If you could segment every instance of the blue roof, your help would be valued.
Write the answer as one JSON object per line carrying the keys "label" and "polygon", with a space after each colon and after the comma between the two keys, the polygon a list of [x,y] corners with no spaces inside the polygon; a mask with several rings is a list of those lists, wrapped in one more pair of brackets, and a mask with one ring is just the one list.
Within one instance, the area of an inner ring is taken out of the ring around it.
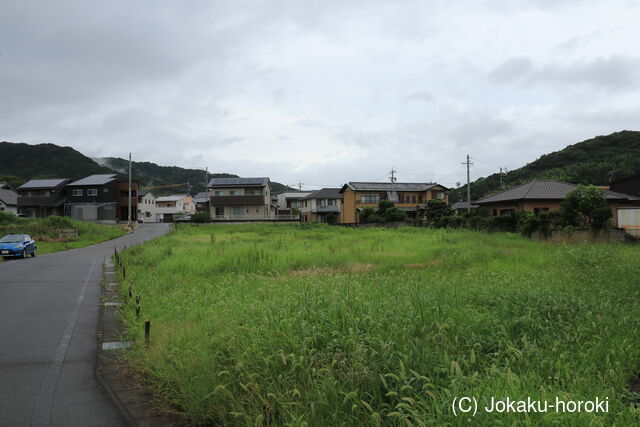
{"label": "blue roof", "polygon": [[264,177],[242,178],[236,177],[238,178],[214,178],[209,181],[208,187],[224,187],[247,186],[265,186],[269,185],[269,177]]}

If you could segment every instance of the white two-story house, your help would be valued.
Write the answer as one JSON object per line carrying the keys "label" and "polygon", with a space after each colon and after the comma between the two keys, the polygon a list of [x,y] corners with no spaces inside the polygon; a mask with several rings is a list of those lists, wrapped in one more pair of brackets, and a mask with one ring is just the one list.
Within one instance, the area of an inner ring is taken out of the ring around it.
{"label": "white two-story house", "polygon": [[311,194],[299,200],[301,218],[302,222],[312,222],[335,223],[339,222],[340,216],[340,212],[343,196],[340,192],[340,188],[325,188],[312,192]]}
{"label": "white two-story house", "polygon": [[270,219],[274,214],[274,209],[271,203],[270,180],[268,177],[258,177],[256,178],[212,178],[208,185],[208,190],[210,201],[209,205],[211,218],[215,220],[251,220]]}

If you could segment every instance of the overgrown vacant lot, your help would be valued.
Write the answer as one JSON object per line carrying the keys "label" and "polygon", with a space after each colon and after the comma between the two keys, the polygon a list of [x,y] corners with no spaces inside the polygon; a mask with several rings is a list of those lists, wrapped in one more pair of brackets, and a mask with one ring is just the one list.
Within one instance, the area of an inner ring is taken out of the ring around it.
{"label": "overgrown vacant lot", "polygon": [[[79,221],[66,217],[51,216],[46,218],[19,218],[11,214],[0,213],[0,237],[9,234],[30,234],[37,242],[37,254],[43,254],[83,247],[109,240],[122,236],[126,232],[122,226],[97,224]],[[78,230],[78,236],[64,238],[60,238],[59,233],[63,229]]]}
{"label": "overgrown vacant lot", "polygon": [[[521,422],[570,425],[639,423],[640,413],[634,406],[640,397],[629,389],[640,370],[640,250],[639,246],[585,244],[574,246],[533,242],[516,235],[405,228],[396,230],[331,228],[323,226],[263,225],[185,227],[153,242],[128,250],[124,255],[127,272],[123,295],[130,285],[142,301],[142,315],[137,320],[131,299],[125,304],[124,317],[135,345],[128,357],[167,402],[185,411],[195,424],[354,425],[460,424],[509,425]],[[451,408],[453,397],[476,397],[483,407],[489,398],[582,400],[609,399],[609,413],[486,414],[480,410],[476,416],[454,417]],[[143,319],[153,321],[150,347],[143,345]]]}

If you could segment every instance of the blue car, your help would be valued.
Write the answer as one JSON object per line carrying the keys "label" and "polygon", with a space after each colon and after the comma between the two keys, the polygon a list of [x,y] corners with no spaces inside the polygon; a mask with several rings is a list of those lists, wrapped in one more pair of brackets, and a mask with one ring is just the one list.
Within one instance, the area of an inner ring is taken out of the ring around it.
{"label": "blue car", "polygon": [[23,234],[11,234],[5,236],[0,239],[0,255],[7,259],[13,257],[17,257],[26,258],[28,254],[35,258],[36,254],[36,242],[29,235]]}

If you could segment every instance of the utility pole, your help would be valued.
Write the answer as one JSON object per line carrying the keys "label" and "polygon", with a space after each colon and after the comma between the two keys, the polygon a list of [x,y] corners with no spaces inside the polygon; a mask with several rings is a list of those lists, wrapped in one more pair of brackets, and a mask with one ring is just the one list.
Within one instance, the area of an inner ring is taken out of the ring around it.
{"label": "utility pole", "polygon": [[470,160],[470,156],[468,154],[466,157],[466,162],[461,163],[465,165],[466,165],[467,171],[467,202],[468,206],[467,208],[467,212],[470,212],[471,208],[471,204],[470,185],[470,165],[473,164]]}
{"label": "utility pole", "polygon": [[129,166],[128,187],[128,227],[131,227],[131,203],[132,191],[131,187],[132,187],[131,166],[131,153],[129,153]]}
{"label": "utility pole", "polygon": [[397,181],[397,177],[396,179],[395,174],[397,171],[392,167],[391,171],[390,172],[390,181],[391,183],[395,183]]}
{"label": "utility pole", "polygon": [[205,192],[207,191],[208,181],[208,167],[205,167],[204,182],[204,186]]}
{"label": "utility pole", "polygon": [[302,186],[305,184],[303,183],[300,181],[299,180],[298,187],[301,192],[302,190]]}
{"label": "utility pole", "polygon": [[500,187],[503,191],[505,188],[505,184],[503,178],[504,177],[506,173],[503,173],[503,168],[500,168],[500,172],[499,176],[500,182]]}

